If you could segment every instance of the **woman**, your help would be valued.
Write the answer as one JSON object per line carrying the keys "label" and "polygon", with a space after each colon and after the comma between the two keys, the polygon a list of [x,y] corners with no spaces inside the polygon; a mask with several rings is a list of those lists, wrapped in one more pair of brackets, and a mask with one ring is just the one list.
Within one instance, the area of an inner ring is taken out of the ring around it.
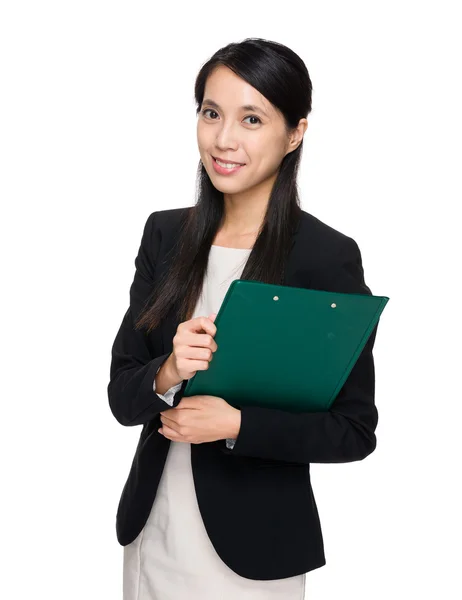
{"label": "woman", "polygon": [[273,600],[303,600],[306,572],[326,564],[318,512],[310,481],[310,462],[346,462],[363,459],[375,449],[378,414],[374,402],[373,333],[328,413],[295,413],[253,406],[231,407],[224,398],[203,395],[182,397],[187,381],[198,371],[207,369],[216,350],[214,319],[231,282],[236,278],[340,292],[372,294],[364,281],[360,250],[354,240],[303,211],[299,205],[296,180],[313,87],[303,61],[285,46],[254,37],[218,50],[199,72],[196,82],[199,198],[195,206],[154,212],[148,217],[135,263],[136,271],[130,291],[130,303],[113,345],[108,393],[111,410],[121,425],[143,425],[133,463],[117,509],[117,537],[124,549],[124,600]]}

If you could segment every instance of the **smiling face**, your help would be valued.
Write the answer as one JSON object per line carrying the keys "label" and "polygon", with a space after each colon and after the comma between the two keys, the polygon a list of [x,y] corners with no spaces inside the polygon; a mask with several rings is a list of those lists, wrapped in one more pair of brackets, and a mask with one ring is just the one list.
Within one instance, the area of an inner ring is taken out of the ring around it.
{"label": "smiling face", "polygon": [[[272,185],[276,177],[279,166],[286,153],[295,149],[290,143],[283,116],[262,94],[228,68],[221,65],[208,77],[205,88],[203,101],[198,115],[197,130],[197,139],[201,160],[213,184],[218,190],[231,195]],[[213,157],[245,165],[241,167],[230,170],[215,164]]]}

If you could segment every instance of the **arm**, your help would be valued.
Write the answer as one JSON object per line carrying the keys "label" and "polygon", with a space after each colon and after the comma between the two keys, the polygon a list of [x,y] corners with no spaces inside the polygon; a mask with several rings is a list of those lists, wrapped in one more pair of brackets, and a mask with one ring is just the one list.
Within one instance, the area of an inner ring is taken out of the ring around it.
{"label": "arm", "polygon": [[[154,286],[154,270],[160,243],[159,235],[155,235],[155,211],[147,219],[135,264],[136,269],[133,282],[130,288],[130,305],[124,316],[112,346],[111,354],[110,379],[107,389],[110,408],[117,421],[123,425],[130,426],[142,424],[152,419],[167,407],[165,400],[154,391],[155,374],[169,357],[170,352],[153,358],[150,354],[145,330],[135,330],[134,324]],[[184,380],[179,390],[174,394],[172,406],[177,406],[181,399],[188,380]]]}
{"label": "arm", "polygon": [[[226,447],[219,448],[224,452],[230,454],[306,464],[313,463],[337,463],[361,460],[373,452],[376,446],[375,430],[378,422],[378,412],[374,403],[375,383],[374,364],[372,352],[377,331],[377,324],[329,411],[297,413],[282,410],[241,405],[241,427],[232,452]],[[371,294],[370,289],[365,284],[360,251],[355,241],[349,238],[342,252],[327,265],[314,271],[312,275],[311,288],[348,293]]]}

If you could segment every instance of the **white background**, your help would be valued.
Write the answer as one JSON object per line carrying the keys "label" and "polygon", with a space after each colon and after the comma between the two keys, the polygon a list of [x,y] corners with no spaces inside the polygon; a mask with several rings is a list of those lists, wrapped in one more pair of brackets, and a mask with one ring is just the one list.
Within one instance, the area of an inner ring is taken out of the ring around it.
{"label": "white background", "polygon": [[355,239],[361,249],[366,280],[374,294],[390,296],[375,343],[376,395],[379,417],[377,449],[366,460],[348,464],[312,464],[312,481],[323,528],[327,565],[307,574],[307,599],[378,600],[440,597],[449,600],[462,598],[460,493],[461,353],[460,261],[461,145],[460,23],[456,18],[457,2],[359,1],[193,3],[157,5],[153,2],[83,1],[30,2],[4,1],[0,10],[0,118],[2,305],[2,486],[0,520],[3,557],[0,596],[8,600],[41,597],[61,600],[122,598],[122,549],[115,537],[115,513],[141,428],[122,428],[111,414],[107,398],[111,345],[126,309],[143,226],[151,211],[192,205],[195,200],[195,175],[198,159],[193,84],[200,66],[221,46],[255,35],[287,44],[304,59],[313,82],[313,111],[309,117],[299,181],[303,209]]}

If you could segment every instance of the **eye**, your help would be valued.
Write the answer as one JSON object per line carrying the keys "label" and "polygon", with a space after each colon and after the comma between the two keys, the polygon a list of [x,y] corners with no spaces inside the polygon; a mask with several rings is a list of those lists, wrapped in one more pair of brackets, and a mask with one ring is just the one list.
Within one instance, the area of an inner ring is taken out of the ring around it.
{"label": "eye", "polygon": [[[256,119],[258,123],[249,123],[252,125],[260,123],[262,123],[261,119],[255,115],[250,115],[244,118],[247,119]],[[201,112],[202,115],[207,116],[206,114],[209,110],[211,113],[218,114],[215,110],[206,108],[207,109],[203,109]],[[211,119],[214,120],[216,119]]]}
{"label": "eye", "polygon": [[205,109],[201,111],[201,114],[205,116],[206,112],[209,111],[213,113],[218,114],[212,109]]}
{"label": "eye", "polygon": [[[261,121],[257,116],[253,115],[249,115],[248,117],[244,117],[247,119],[250,118],[252,119],[256,119],[260,124],[261,122]],[[256,123],[250,123],[253,124],[258,124]]]}

